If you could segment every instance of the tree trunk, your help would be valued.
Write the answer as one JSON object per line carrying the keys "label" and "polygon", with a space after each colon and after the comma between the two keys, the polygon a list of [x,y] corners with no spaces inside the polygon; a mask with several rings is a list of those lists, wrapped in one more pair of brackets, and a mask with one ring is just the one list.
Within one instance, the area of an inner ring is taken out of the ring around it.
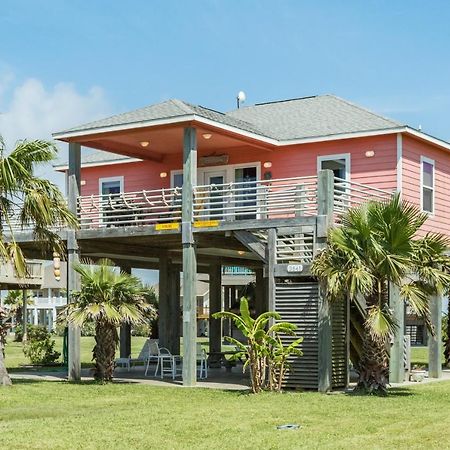
{"label": "tree trunk", "polygon": [[22,311],[23,309],[21,305],[20,306],[18,305],[16,310],[15,313],[15,322],[16,330],[14,340],[16,342],[22,342],[23,331],[23,327],[21,333],[17,333],[17,326],[21,324],[23,316]]}
{"label": "tree trunk", "polygon": [[4,362],[3,347],[0,343],[0,381],[1,385],[6,386],[8,386],[12,384],[11,379],[8,373]]}
{"label": "tree trunk", "polygon": [[94,378],[99,381],[112,381],[115,363],[115,352],[119,341],[116,327],[109,323],[100,321],[96,323],[96,331],[95,340],[96,344],[93,350],[93,359],[95,360],[94,371]]}
{"label": "tree trunk", "polygon": [[362,355],[357,370],[359,377],[356,390],[360,390],[370,394],[375,394],[384,395],[387,393],[388,373],[389,375],[388,355],[385,342],[380,339],[373,339],[366,325],[364,325],[364,333],[362,347]]}
{"label": "tree trunk", "polygon": [[447,333],[446,340],[444,347],[444,357],[446,365],[450,366],[450,299],[448,303],[447,320],[447,325],[446,329]]}

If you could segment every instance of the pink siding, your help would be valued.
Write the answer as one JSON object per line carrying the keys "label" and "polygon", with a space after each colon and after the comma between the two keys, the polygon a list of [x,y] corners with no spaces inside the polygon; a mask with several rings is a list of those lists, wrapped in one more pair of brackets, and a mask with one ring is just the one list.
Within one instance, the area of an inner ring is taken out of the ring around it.
{"label": "pink siding", "polygon": [[[236,164],[257,162],[272,161],[272,169],[261,168],[262,176],[266,170],[271,170],[273,178],[281,178],[313,175],[317,174],[317,157],[335,154],[350,153],[351,157],[351,181],[368,184],[381,189],[396,190],[396,135],[390,135],[373,137],[341,140],[319,143],[299,145],[281,148],[269,151],[247,146],[225,151],[229,156],[229,164]],[[182,169],[182,160],[181,155],[168,154],[162,163],[148,161],[87,168],[82,169],[82,178],[86,183],[82,188],[82,195],[98,194],[99,186],[99,178],[119,176],[124,176],[125,191],[138,191],[144,189],[153,189],[170,187],[170,171]],[[365,153],[368,149],[376,152],[372,158],[366,158]],[[160,172],[168,172],[168,178],[160,178]]]}
{"label": "pink siding", "polygon": [[408,136],[403,136],[403,171],[402,190],[404,199],[420,206],[420,159],[422,155],[435,161],[435,214],[429,218],[425,224],[424,231],[431,231],[444,233],[450,236],[450,208],[448,191],[450,178],[450,156],[447,151],[439,149],[431,145]]}

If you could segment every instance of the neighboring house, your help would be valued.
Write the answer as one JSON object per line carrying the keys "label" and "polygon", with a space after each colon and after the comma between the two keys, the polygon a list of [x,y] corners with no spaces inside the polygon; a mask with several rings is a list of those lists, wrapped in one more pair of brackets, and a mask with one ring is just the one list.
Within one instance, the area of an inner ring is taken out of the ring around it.
{"label": "neighboring house", "polygon": [[[0,285],[3,290],[2,301],[7,292],[5,289],[22,290],[26,290],[27,300],[27,320],[29,324],[45,326],[49,331],[53,330],[56,324],[56,318],[58,313],[67,303],[66,287],[67,285],[67,272],[65,263],[61,263],[61,275],[60,280],[56,280],[53,271],[53,262],[49,261],[31,260],[27,262],[28,267],[33,267],[34,273],[28,274],[26,286],[19,280],[15,281],[12,276]],[[2,273],[8,273],[8,269],[3,265],[0,269],[0,281],[3,281]]]}
{"label": "neighboring house", "polygon": [[[164,345],[179,352],[179,330],[170,329],[174,308],[179,308],[179,300],[170,288],[182,269],[189,281],[182,291],[193,297],[195,290],[191,285],[197,274],[208,273],[210,281],[210,312],[221,308],[221,267],[246,267],[255,273],[257,309],[275,309],[297,324],[305,337],[303,358],[295,363],[288,382],[292,385],[322,390],[345,385],[347,381],[347,360],[358,352],[358,343],[353,341],[356,320],[350,320],[346,309],[334,305],[332,310],[323,307],[317,283],[310,275],[309,266],[315,252],[325,244],[326,228],[347,208],[369,199],[387,199],[395,190],[430,216],[421,232],[438,231],[450,236],[450,210],[446,193],[450,172],[450,144],[400,122],[383,117],[335,96],[323,95],[254,105],[223,113],[177,100],[171,100],[56,133],[55,138],[69,143],[69,165],[57,166],[57,170],[68,173],[68,195],[73,205],[76,197],[81,229],[76,235],[81,255],[95,257],[108,256],[125,266],[160,269],[160,285],[166,299],[160,303],[160,326],[168,333],[162,336]],[[193,342],[191,321],[196,305],[193,298],[183,309],[184,342]],[[220,349],[221,322],[212,320],[210,324],[210,348]],[[80,156],[81,146],[103,151]],[[189,385],[193,375],[186,372],[184,382]],[[352,345],[347,346],[349,334]]]}
{"label": "neighboring house", "polygon": [[44,264],[42,284],[39,289],[34,289],[29,291],[29,303],[27,307],[28,319],[28,323],[44,326],[50,331],[55,328],[57,315],[60,311],[67,303],[67,294],[66,290],[67,284],[67,276],[66,263],[61,262],[61,279],[56,281],[53,270],[53,263],[46,261]]}

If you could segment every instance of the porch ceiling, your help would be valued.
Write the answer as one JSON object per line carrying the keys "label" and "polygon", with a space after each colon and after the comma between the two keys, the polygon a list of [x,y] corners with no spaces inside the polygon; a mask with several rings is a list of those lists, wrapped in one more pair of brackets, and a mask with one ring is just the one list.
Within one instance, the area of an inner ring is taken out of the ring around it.
{"label": "porch ceiling", "polygon": [[[74,138],[61,139],[68,142],[77,142],[83,146],[140,159],[156,161],[162,161],[166,155],[175,154],[181,154],[183,150],[183,131],[186,126],[194,126],[197,130],[197,148],[199,152],[207,154],[213,152],[248,146],[269,150],[272,146],[238,134],[212,126],[198,123],[194,120],[189,122],[124,130],[90,134]],[[146,147],[142,146],[141,142],[149,142]],[[208,140],[204,135],[210,135]]]}

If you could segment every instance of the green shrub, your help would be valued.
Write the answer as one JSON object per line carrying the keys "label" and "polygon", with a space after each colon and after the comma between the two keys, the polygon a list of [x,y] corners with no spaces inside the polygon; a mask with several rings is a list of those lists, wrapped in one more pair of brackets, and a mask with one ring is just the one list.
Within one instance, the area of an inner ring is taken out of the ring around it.
{"label": "green shrub", "polygon": [[60,353],[54,350],[55,342],[51,337],[51,335],[45,327],[29,325],[27,329],[27,339],[23,350],[26,357],[28,357],[33,364],[50,364],[55,362],[60,357]]}
{"label": "green shrub", "polygon": [[134,325],[132,328],[131,332],[133,336],[151,337],[152,325],[148,323],[144,323],[142,324]]}

